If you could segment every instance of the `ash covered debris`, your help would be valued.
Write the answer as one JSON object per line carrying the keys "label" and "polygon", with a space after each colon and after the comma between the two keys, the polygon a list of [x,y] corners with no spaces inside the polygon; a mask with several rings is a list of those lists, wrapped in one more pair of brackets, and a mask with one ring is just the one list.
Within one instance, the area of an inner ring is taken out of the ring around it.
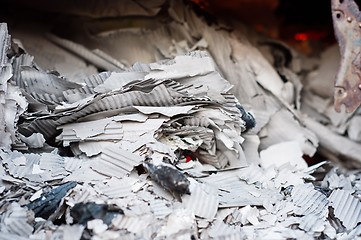
{"label": "ash covered debris", "polygon": [[184,175],[183,173],[169,166],[163,165],[159,165],[157,166],[153,164],[148,162],[144,162],[143,164],[147,170],[150,174],[151,179],[152,179],[158,183],[166,190],[172,193],[177,199],[181,201],[181,196],[184,194],[190,194],[189,186],[190,184],[189,180]]}
{"label": "ash covered debris", "polygon": [[37,217],[41,217],[45,219],[48,219],[59,207],[59,205],[69,190],[75,187],[77,183],[75,182],[68,182],[56,187],[50,191],[43,194],[38,198],[26,205],[26,207],[34,212],[36,218]]}
{"label": "ash covered debris", "polygon": [[246,131],[247,131],[255,127],[256,125],[256,121],[254,115],[252,113],[245,110],[242,105],[237,104],[237,107],[240,111],[241,117],[242,119],[245,123],[245,127]]}
{"label": "ash covered debris", "polygon": [[103,204],[98,204],[94,202],[90,202],[84,203],[81,202],[74,205],[70,210],[70,215],[73,219],[73,223],[78,223],[84,225],[86,225],[88,221],[90,221],[94,219],[101,219],[105,224],[110,225],[113,218],[118,214],[124,213],[120,210],[110,209],[109,205]]}
{"label": "ash covered debris", "polygon": [[[20,27],[14,29],[14,36],[19,38],[17,54],[7,54],[11,46],[6,24],[1,24],[1,67],[0,82],[1,112],[0,119],[5,125],[0,131],[1,139],[0,164],[0,239],[34,239],[59,238],[88,239],[282,239],[295,238],[304,239],[323,238],[327,239],[354,238],[360,235],[360,197],[361,175],[359,170],[344,170],[339,166],[324,162],[310,167],[303,159],[305,155],[312,157],[320,149],[333,160],[339,160],[337,153],[342,153],[342,160],[350,166],[357,166],[360,162],[358,131],[358,112],[353,115],[336,115],[331,111],[332,103],[314,94],[314,86],[301,85],[302,71],[308,73],[307,78],[312,79],[318,66],[306,67],[299,62],[300,56],[292,50],[286,65],[271,66],[275,57],[270,49],[278,44],[257,45],[259,36],[251,34],[246,36],[237,28],[230,32],[217,25],[209,25],[180,1],[170,1],[165,4],[145,5],[153,10],[147,13],[153,29],[147,29],[141,24],[109,32],[97,27],[99,34],[88,36],[81,30],[74,32],[74,39],[26,31]],[[93,19],[87,26],[94,29],[101,19]],[[158,21],[157,14],[165,14],[169,22]],[[134,20],[139,18],[135,12],[130,18]],[[148,172],[139,169],[143,163]],[[40,49],[36,42],[41,42],[44,48]],[[317,189],[327,189],[326,195]],[[99,67],[109,71],[98,72]]]}

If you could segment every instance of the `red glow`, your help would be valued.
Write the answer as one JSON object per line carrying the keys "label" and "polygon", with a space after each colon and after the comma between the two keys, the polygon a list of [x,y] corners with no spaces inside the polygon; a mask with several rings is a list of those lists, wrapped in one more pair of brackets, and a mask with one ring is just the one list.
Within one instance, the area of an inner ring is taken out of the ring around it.
{"label": "red glow", "polygon": [[294,39],[297,41],[317,40],[319,40],[326,37],[327,33],[325,32],[319,31],[321,32],[315,31],[311,31],[309,32],[301,32],[297,33],[294,35]]}
{"label": "red glow", "polygon": [[190,1],[198,5],[201,9],[205,9],[209,7],[209,2],[205,0],[192,0]]}
{"label": "red glow", "polygon": [[191,161],[192,161],[192,160],[191,156],[186,156],[186,161],[187,163]]}
{"label": "red glow", "polygon": [[309,36],[305,33],[296,33],[294,36],[295,40],[300,41],[305,41],[309,39]]}

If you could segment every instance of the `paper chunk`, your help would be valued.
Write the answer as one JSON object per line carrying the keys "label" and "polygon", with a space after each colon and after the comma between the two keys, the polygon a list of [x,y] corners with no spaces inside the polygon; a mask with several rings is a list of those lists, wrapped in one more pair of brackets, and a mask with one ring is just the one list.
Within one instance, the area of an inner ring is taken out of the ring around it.
{"label": "paper chunk", "polygon": [[151,163],[147,162],[144,162],[143,164],[149,173],[152,180],[153,180],[159,184],[166,190],[172,193],[177,199],[181,200],[180,196],[181,197],[184,194],[190,194],[189,190],[189,186],[190,182],[189,181],[183,173],[176,169],[172,167],[165,165],[155,165]]}
{"label": "paper chunk", "polygon": [[278,168],[285,164],[289,163],[297,169],[307,169],[307,164],[302,157],[303,154],[299,145],[298,141],[288,141],[290,142],[285,142],[273,145],[266,149],[260,152],[261,164],[262,168],[267,168],[273,165]]}
{"label": "paper chunk", "polygon": [[328,213],[328,202],[327,198],[324,194],[319,191],[315,190],[313,184],[309,183],[310,184],[298,185],[294,186],[291,194],[293,202],[297,207],[294,211],[297,215],[308,215],[312,214],[319,218],[325,218]]}
{"label": "paper chunk", "polygon": [[33,232],[34,228],[33,223],[34,225],[34,216],[30,211],[25,208],[20,206],[19,203],[13,202],[7,207],[6,211],[2,213],[0,219],[0,223],[1,231],[0,236],[4,233],[13,234],[18,237],[22,237],[26,238]]}
{"label": "paper chunk", "polygon": [[172,212],[172,214],[168,217],[166,225],[162,228],[159,234],[160,237],[172,236],[175,239],[188,239],[193,237],[196,233],[196,229],[194,223],[195,216],[189,211],[182,209],[177,209]]}
{"label": "paper chunk", "polygon": [[241,231],[234,226],[229,225],[220,220],[216,220],[212,225],[209,230],[209,236],[215,239],[221,239],[223,238],[228,239],[228,237],[233,240],[233,236],[235,239],[241,239],[245,236],[243,234],[239,233]]}
{"label": "paper chunk", "polygon": [[25,98],[23,97],[19,88],[14,86],[13,82],[8,81],[13,77],[13,72],[10,60],[7,54],[11,47],[10,36],[8,33],[7,25],[4,23],[0,23],[0,148],[10,149],[11,145],[15,145],[20,142],[16,133],[17,129],[17,124],[19,117],[25,110],[28,104]]}
{"label": "paper chunk", "polygon": [[24,142],[31,148],[42,148],[44,146],[45,140],[45,139],[41,133],[33,133],[31,136],[27,137],[20,135],[20,139]]}
{"label": "paper chunk", "polygon": [[36,217],[41,217],[45,219],[47,219],[56,211],[59,206],[60,203],[65,196],[69,190],[75,187],[77,183],[75,182],[67,182],[57,187],[46,193],[43,193],[42,196],[27,205],[27,208],[33,211],[34,211]]}
{"label": "paper chunk", "polygon": [[186,114],[195,106],[179,106],[161,107],[157,107],[139,106],[134,106],[135,108],[144,114],[160,113],[161,114],[165,116],[172,117],[179,114]]}
{"label": "paper chunk", "polygon": [[132,186],[136,179],[133,179],[129,177],[125,177],[119,180],[119,179],[114,177],[105,184],[98,185],[100,192],[109,197],[110,198],[123,198],[131,195],[132,193]]}
{"label": "paper chunk", "polygon": [[109,210],[107,205],[105,204],[98,204],[94,202],[88,202],[86,203],[78,203],[73,206],[70,210],[70,215],[73,219],[75,223],[78,223],[84,225],[95,219],[101,220],[106,224],[110,225],[112,221],[115,216],[122,213],[122,211],[113,210]]}
{"label": "paper chunk", "polygon": [[130,172],[135,166],[139,165],[144,158],[131,152],[122,149],[115,145],[107,148],[103,150],[102,154],[91,164],[91,168],[96,171],[107,176],[112,176],[120,178],[124,176]]}
{"label": "paper chunk", "polygon": [[62,134],[58,136],[58,139],[63,141],[63,146],[68,146],[72,142],[76,142],[84,140],[98,141],[101,140],[121,140],[123,137],[123,128],[121,123],[112,121],[112,119],[105,118],[100,120],[84,122],[67,124],[57,128],[63,130]]}
{"label": "paper chunk", "polygon": [[260,133],[261,135],[261,143],[260,148],[264,149],[272,145],[277,143],[281,143],[287,141],[298,141],[299,145],[301,148],[303,154],[310,156],[314,155],[318,146],[318,139],[313,131],[308,128],[302,127],[294,118],[290,112],[285,109],[281,109],[281,110],[274,114],[265,128],[262,129]]}
{"label": "paper chunk", "polygon": [[58,179],[60,179],[70,174],[65,169],[65,163],[64,158],[59,155],[55,154],[48,153],[38,154],[22,154],[18,152],[12,152],[8,153],[0,151],[0,156],[3,160],[8,172],[14,177],[21,179],[24,178],[33,182],[34,183],[40,183],[44,181],[48,181]]}
{"label": "paper chunk", "polygon": [[58,237],[58,235],[60,239],[79,240],[81,239],[83,231],[84,231],[85,227],[81,225],[76,224],[74,225],[62,225],[53,233],[52,237]]}
{"label": "paper chunk", "polygon": [[123,72],[117,73],[119,72],[114,72],[110,74],[110,75],[103,83],[99,85],[94,88],[94,91],[99,93],[103,93],[111,91],[118,89],[120,89],[133,82],[139,81],[143,80],[146,73],[140,72]]}
{"label": "paper chunk", "polygon": [[334,210],[334,212],[335,216],[341,220],[346,229],[350,230],[355,228],[355,226],[361,222],[361,204],[360,200],[355,197],[351,195],[353,191],[347,190],[335,189],[331,194],[329,198],[330,204]]}
{"label": "paper chunk", "polygon": [[159,71],[154,71],[145,76],[145,79],[158,79],[171,78],[175,79],[185,77],[190,77],[198,75],[204,75],[215,70],[215,66],[213,60],[209,56],[205,56],[200,58],[199,57],[185,56],[175,56],[174,62],[170,62],[170,64],[166,64],[162,65],[158,64],[159,63],[151,64],[150,66],[152,70],[157,70]]}
{"label": "paper chunk", "polygon": [[347,132],[348,132],[348,137],[349,135],[350,139],[356,141],[361,142],[361,116],[355,116],[350,120],[349,125]]}
{"label": "paper chunk", "polygon": [[190,195],[184,195],[182,198],[183,203],[182,204],[185,208],[192,212],[197,216],[207,219],[213,219],[216,215],[219,203],[218,195],[216,189],[209,185],[199,183],[193,180],[190,185]]}

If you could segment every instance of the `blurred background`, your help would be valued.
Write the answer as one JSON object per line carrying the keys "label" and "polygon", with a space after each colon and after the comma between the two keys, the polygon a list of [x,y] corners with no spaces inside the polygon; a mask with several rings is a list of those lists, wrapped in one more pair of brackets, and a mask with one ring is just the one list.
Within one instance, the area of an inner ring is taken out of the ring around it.
{"label": "blurred background", "polygon": [[[224,1],[210,0],[185,0],[193,5],[199,14],[204,15],[210,21],[221,21],[234,26],[238,22],[242,22],[252,27],[257,31],[273,38],[281,39],[301,51],[307,55],[313,55],[318,54],[324,49],[335,42],[333,31],[330,4],[330,0],[228,0]],[[1,2],[0,13],[0,21],[4,21],[9,22],[9,19],[29,19],[52,23],[66,23],[66,29],[78,28],[77,23],[74,19],[78,18],[103,19],[103,28],[106,27],[110,29],[117,27],[115,23],[111,23],[110,19],[119,17],[113,7],[118,2],[114,0],[91,0],[87,1],[79,0],[57,0],[53,1],[41,0],[36,1],[18,0],[6,0]],[[100,15],[89,14],[88,9],[100,9],[103,8],[109,8]],[[149,1],[160,5],[165,1],[161,0]],[[57,28],[58,34],[62,32],[66,35],[66,31]],[[361,0],[357,0],[356,3],[360,4]],[[133,13],[129,11],[129,16]],[[145,14],[145,18],[150,16]],[[135,23],[128,22],[130,25]]]}

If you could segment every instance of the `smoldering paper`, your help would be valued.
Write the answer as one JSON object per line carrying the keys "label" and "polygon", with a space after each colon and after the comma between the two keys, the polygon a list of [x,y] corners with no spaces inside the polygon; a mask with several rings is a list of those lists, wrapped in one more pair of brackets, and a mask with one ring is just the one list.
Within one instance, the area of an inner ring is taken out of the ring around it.
{"label": "smoldering paper", "polygon": [[[299,85],[300,68],[306,69],[310,80],[314,76],[317,66],[311,70],[299,63],[297,53],[292,52],[292,64],[275,69],[264,57],[264,51],[271,51],[241,39],[256,37],[246,36],[236,28],[232,34],[214,25],[208,25],[189,8],[177,1],[170,1],[165,12],[172,20],[161,24],[152,18],[153,30],[146,31],[140,26],[101,33],[79,42],[53,35],[38,36],[51,52],[52,60],[44,64],[44,54],[37,54],[41,68],[27,52],[9,57],[5,54],[11,45],[5,24],[1,24],[1,110],[5,112],[0,119],[6,127],[0,129],[2,143],[0,177],[1,208],[0,229],[4,238],[26,238],[64,237],[71,232],[74,240],[89,234],[100,239],[129,238],[199,238],[203,239],[276,238],[313,238],[322,236],[331,239],[359,236],[359,213],[360,205],[359,199],[360,172],[343,170],[326,164],[309,169],[301,155],[313,155],[320,147],[335,158],[340,151],[355,167],[359,161],[357,120],[359,115],[337,115],[330,110],[329,100],[323,100],[306,86]],[[183,171],[191,182],[190,195],[182,195],[182,203],[150,179],[141,168],[142,162],[151,160],[155,164],[173,164]],[[72,181],[77,182],[54,207],[51,219],[35,219],[32,211],[25,207],[43,196],[50,196],[57,186]],[[100,216],[95,219],[87,219],[86,224],[76,224],[70,213],[76,206],[107,206],[97,211]],[[246,130],[237,104],[254,113],[257,123],[255,128]],[[24,47],[33,45],[33,37],[17,28],[16,33]],[[66,67],[59,56],[65,56],[70,62],[79,64],[76,73],[72,67]],[[149,16],[159,13],[159,5],[145,5]],[[354,151],[342,150],[344,142],[352,142]],[[52,219],[65,219],[58,225],[53,225]],[[291,51],[287,46],[274,42],[287,51]],[[71,157],[63,156],[65,149],[71,153]],[[277,157],[277,152],[283,153],[281,163]],[[318,120],[327,124],[320,129]],[[61,74],[46,72],[55,69]],[[97,67],[108,71],[98,73]],[[303,117],[303,111],[311,117]],[[282,71],[284,79],[278,76]]]}

